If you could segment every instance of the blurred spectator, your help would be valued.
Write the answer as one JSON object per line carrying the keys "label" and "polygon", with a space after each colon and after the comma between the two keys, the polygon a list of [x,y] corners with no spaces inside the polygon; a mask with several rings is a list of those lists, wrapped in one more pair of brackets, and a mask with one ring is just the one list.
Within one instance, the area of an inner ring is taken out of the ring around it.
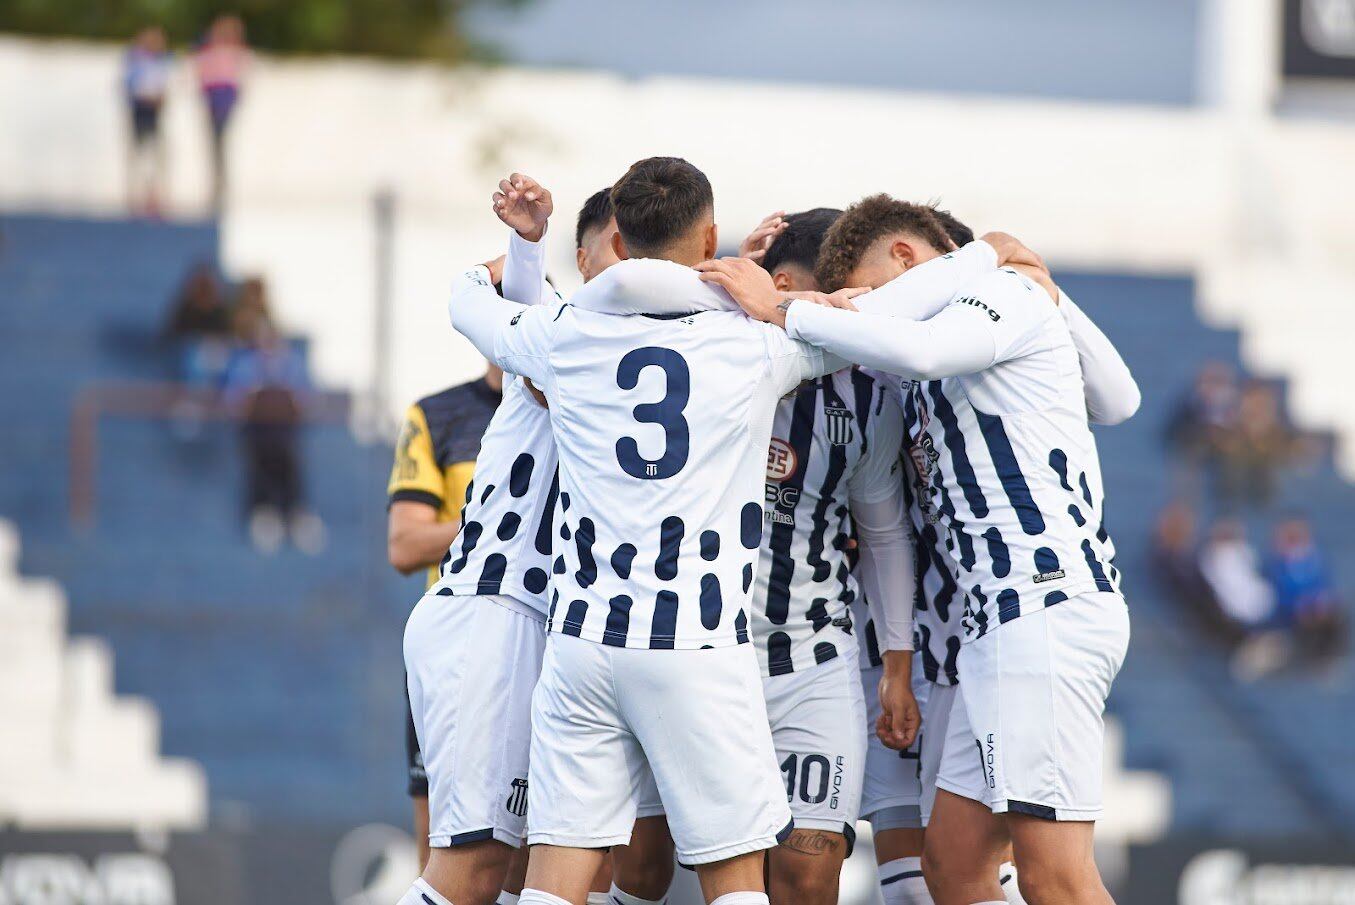
{"label": "blurred spectator", "polygon": [[1199,556],[1200,570],[1220,612],[1233,627],[1237,640],[1232,662],[1233,673],[1241,680],[1254,680],[1282,668],[1289,656],[1289,648],[1281,634],[1268,630],[1275,611],[1275,593],[1262,571],[1259,556],[1247,537],[1244,526],[1234,519],[1220,519],[1213,526]]}
{"label": "blurred spectator", "polygon": [[225,302],[223,289],[213,264],[209,261],[204,260],[193,264],[174,298],[166,331],[168,336],[178,339],[206,336],[226,337],[231,331],[231,314]]}
{"label": "blurred spectator", "polygon": [[163,187],[164,154],[160,130],[160,120],[166,95],[172,58],[167,50],[164,31],[158,26],[147,26],[136,35],[124,56],[124,92],[130,115],[131,131],[128,171],[129,205],[133,213],[151,217],[159,217]]}
{"label": "blurred spectator", "polygon": [[211,205],[214,211],[221,211],[226,191],[227,175],[225,140],[228,126],[239,97],[242,78],[249,59],[243,22],[236,16],[222,15],[213,21],[197,54],[196,65],[200,85],[209,114],[212,166]]}
{"label": "blurred spectator", "polygon": [[1199,554],[1200,573],[1223,614],[1245,630],[1255,630],[1265,625],[1273,614],[1275,606],[1274,592],[1262,572],[1259,556],[1248,539],[1243,525],[1234,519],[1220,519],[1213,526]]}
{"label": "blurred spectator", "polygon": [[1273,587],[1276,606],[1273,620],[1278,627],[1291,633],[1306,663],[1320,666],[1333,660],[1344,650],[1346,630],[1340,600],[1327,568],[1325,560],[1316,544],[1308,521],[1304,517],[1292,516],[1281,521],[1274,528],[1266,573]]}
{"label": "blurred spectator", "polygon": [[[213,263],[203,260],[192,266],[174,297],[165,330],[166,336],[177,344],[180,360],[181,380],[194,387],[216,389],[220,384],[232,347],[232,313],[226,302],[222,283]],[[201,412],[179,412],[181,418],[195,423]]]}
{"label": "blurred spectator", "polygon": [[235,299],[231,315],[231,330],[239,342],[250,344],[264,327],[272,327],[273,323],[266,285],[262,277],[254,276],[247,278],[241,283]]}
{"label": "blurred spectator", "polygon": [[1207,463],[1215,458],[1221,446],[1223,436],[1235,427],[1238,411],[1239,389],[1235,372],[1230,365],[1218,361],[1210,361],[1203,365],[1190,391],[1177,403],[1168,427],[1168,437],[1173,449],[1188,460],[1197,463]]}
{"label": "blurred spectator", "polygon": [[1281,416],[1279,395],[1273,387],[1258,380],[1248,384],[1239,397],[1236,424],[1220,437],[1220,492],[1225,501],[1265,506],[1274,499],[1279,470],[1305,456],[1308,440],[1293,429]]}
{"label": "blurred spectator", "polygon": [[265,553],[277,552],[287,535],[302,552],[317,553],[325,546],[324,524],[304,507],[302,469],[298,446],[303,410],[303,397],[309,386],[303,361],[297,349],[264,320],[258,321],[251,342],[235,351],[228,366],[223,385],[223,401],[239,415],[247,472],[247,501],[250,537],[256,548]]}
{"label": "blurred spectator", "polygon": [[[1197,547],[1197,517],[1193,509],[1186,503],[1178,501],[1168,505],[1159,515],[1154,533],[1153,554],[1156,575],[1167,591],[1197,622],[1202,629],[1230,650],[1242,640],[1246,633],[1236,620],[1223,610],[1202,571],[1201,554]],[[1217,557],[1219,551],[1211,546],[1211,556]]]}

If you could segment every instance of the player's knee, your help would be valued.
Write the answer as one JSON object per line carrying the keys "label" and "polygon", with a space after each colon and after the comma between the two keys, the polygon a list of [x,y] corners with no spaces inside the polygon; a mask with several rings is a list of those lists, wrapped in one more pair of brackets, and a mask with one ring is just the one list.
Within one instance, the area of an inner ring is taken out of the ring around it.
{"label": "player's knee", "polygon": [[840,862],[813,862],[805,863],[806,859],[798,859],[793,864],[773,866],[771,878],[771,899],[780,902],[792,902],[798,905],[832,905],[838,901]]}
{"label": "player's knee", "polygon": [[637,867],[626,871],[614,871],[612,882],[620,889],[629,894],[641,899],[656,901],[663,900],[671,887],[673,878],[673,866],[670,861],[666,866],[656,863],[645,869]]}
{"label": "player's knee", "polygon": [[802,829],[794,831],[789,839],[773,852],[770,865],[770,876],[774,900],[812,905],[832,905],[837,901],[841,868],[846,855],[846,841],[842,834]]}
{"label": "player's knee", "polygon": [[1085,892],[1089,878],[1086,866],[1074,859],[1037,857],[1023,860],[1018,866],[1017,883],[1022,896],[1028,901],[1034,902],[1075,900],[1077,896]]}
{"label": "player's knee", "polygon": [[674,874],[674,863],[671,845],[666,845],[634,839],[631,845],[613,850],[613,881],[617,887],[630,894],[642,899],[659,900],[666,895],[672,883]]}
{"label": "player's knee", "polygon": [[457,905],[493,905],[499,896],[515,850],[497,842],[488,841],[459,847],[433,849],[423,877],[436,889],[448,896]]}

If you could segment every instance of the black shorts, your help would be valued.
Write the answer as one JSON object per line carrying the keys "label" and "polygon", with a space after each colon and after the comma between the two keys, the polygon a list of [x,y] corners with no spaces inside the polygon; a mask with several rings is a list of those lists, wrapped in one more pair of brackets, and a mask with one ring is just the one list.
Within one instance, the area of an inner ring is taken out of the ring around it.
{"label": "black shorts", "polygon": [[158,105],[133,100],[131,107],[131,118],[133,137],[137,143],[146,142],[156,137],[159,127],[160,109]]}
{"label": "black shorts", "polygon": [[412,715],[412,709],[408,695],[408,687],[406,684],[406,742],[407,764],[407,789],[409,797],[418,798],[427,798],[429,794],[429,784]]}

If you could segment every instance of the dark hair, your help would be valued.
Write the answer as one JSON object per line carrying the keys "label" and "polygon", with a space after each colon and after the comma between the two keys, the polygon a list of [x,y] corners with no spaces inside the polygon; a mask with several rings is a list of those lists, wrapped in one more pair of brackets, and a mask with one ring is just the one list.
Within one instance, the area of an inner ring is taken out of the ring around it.
{"label": "dark hair", "polygon": [[962,247],[975,240],[975,235],[972,229],[955,217],[950,211],[940,209],[934,201],[931,205],[934,215],[953,243],[958,247]]}
{"label": "dark hair", "polygon": [[951,241],[932,207],[898,200],[883,193],[865,198],[849,207],[827,232],[815,270],[815,278],[823,292],[832,292],[845,286],[847,278],[874,243],[883,237],[903,232],[919,237],[938,250],[949,250]]}
{"label": "dark hair", "polygon": [[713,209],[713,191],[706,175],[684,159],[672,157],[651,157],[635,163],[612,189],[611,200],[619,231],[631,253],[640,256],[664,251],[691,230],[703,213]]}
{"label": "dark hair", "polygon": [[768,273],[773,273],[782,265],[787,263],[799,265],[809,272],[813,273],[822,244],[829,229],[842,213],[841,209],[818,208],[788,215],[784,219],[788,226],[773,241],[767,249],[761,263]]}
{"label": "dark hair", "polygon": [[576,227],[576,248],[582,247],[585,233],[592,229],[603,227],[613,216],[611,197],[612,188],[608,187],[598,191],[588,198],[579,212]]}

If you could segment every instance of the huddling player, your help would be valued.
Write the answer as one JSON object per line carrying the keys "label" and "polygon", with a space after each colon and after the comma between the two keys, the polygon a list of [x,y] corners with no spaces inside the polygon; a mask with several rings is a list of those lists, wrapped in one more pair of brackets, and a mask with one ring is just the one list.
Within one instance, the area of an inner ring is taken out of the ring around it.
{"label": "huddling player", "polygon": [[[406,641],[412,700],[432,784],[434,859],[402,904],[513,901],[500,891],[523,826],[486,808],[530,813],[532,863],[522,903],[584,903],[606,847],[615,846],[610,900],[622,905],[662,901],[673,872],[668,814],[679,860],[697,868],[708,903],[834,902],[865,784],[887,902],[926,901],[916,860],[927,818],[925,882],[942,905],[1005,900],[1001,876],[1009,825],[1024,888],[1060,901],[1108,902],[1090,859],[1090,821],[1099,802],[1100,714],[1127,637],[1111,554],[1101,522],[1100,479],[1086,417],[1110,423],[1132,413],[1138,393],[1112,346],[1053,284],[1037,259],[1004,235],[954,249],[972,234],[947,214],[877,196],[850,209],[768,218],[744,245],[767,269],[746,260],[707,261],[716,248],[709,181],[685,160],[652,158],[588,201],[575,240],[585,279],[616,265],[572,300],[532,311],[494,296],[492,267],[468,270],[452,299],[453,323],[518,379],[505,388],[505,401],[531,400],[530,431],[504,443],[493,475],[490,426],[459,534],[439,582],[412,615]],[[541,246],[550,194],[516,175],[496,197],[496,211],[519,232],[510,245],[506,298],[543,299]],[[1035,715],[1046,729],[1067,724],[1080,745],[1076,765],[1019,731],[1000,739],[996,711],[1028,694],[1033,669],[1062,711]],[[1024,644],[1017,655],[983,642],[1019,616],[1058,624],[1077,654]],[[516,745],[544,646],[548,677],[535,692],[531,745]],[[523,458],[553,462],[557,443],[563,467],[548,487],[533,483]],[[852,301],[811,291],[857,284],[878,288]],[[756,318],[787,327],[796,342],[734,313],[732,297]],[[1054,780],[1041,787],[1020,774],[1052,759]],[[925,707],[920,743],[914,686],[948,705]],[[468,682],[468,674],[498,676],[495,702]],[[868,755],[863,680],[878,733]],[[529,628],[545,607],[551,640]],[[1033,472],[1040,449],[1058,480]],[[1052,865],[1058,845],[1073,845],[1077,856]],[[939,802],[927,793],[930,748]],[[1057,602],[1081,618],[1047,616]],[[991,692],[1002,701],[970,704],[971,696]],[[1041,569],[1023,580],[1012,565]],[[912,677],[915,637],[922,668]]]}

